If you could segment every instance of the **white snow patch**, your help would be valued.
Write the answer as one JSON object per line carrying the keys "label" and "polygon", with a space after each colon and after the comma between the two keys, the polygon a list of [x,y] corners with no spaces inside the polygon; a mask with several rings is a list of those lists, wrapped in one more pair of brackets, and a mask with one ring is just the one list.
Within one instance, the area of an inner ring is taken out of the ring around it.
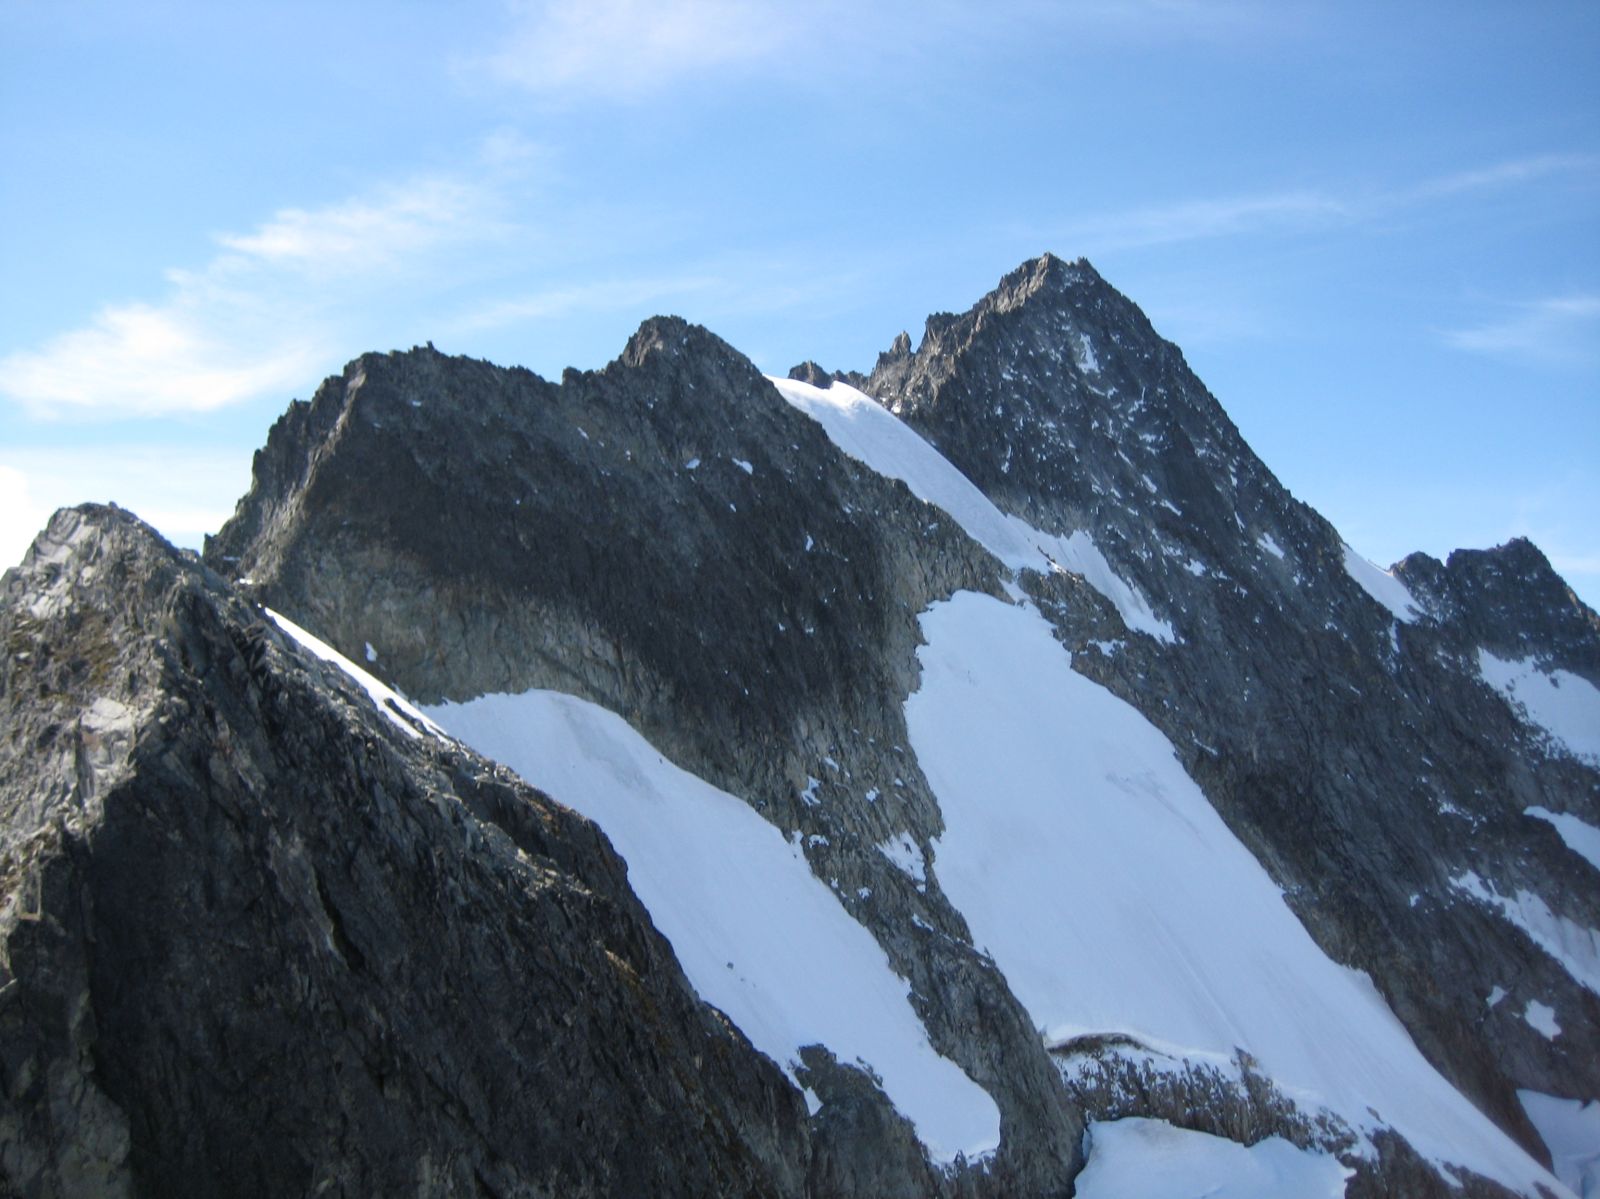
{"label": "white snow patch", "polygon": [[684,468],[691,471],[695,470],[700,466],[701,462],[700,457],[692,457],[684,464]]}
{"label": "white snow patch", "polygon": [[1076,335],[1077,349],[1077,363],[1082,371],[1089,373],[1097,373],[1101,370],[1092,340],[1086,332],[1079,331]]}
{"label": "white snow patch", "polygon": [[1285,558],[1285,551],[1268,532],[1262,532],[1257,540],[1257,545],[1264,550],[1281,560]]}
{"label": "white snow patch", "polygon": [[744,471],[748,475],[753,475],[753,466],[750,462],[736,458],[731,459],[735,465]]}
{"label": "white snow patch", "polygon": [[369,641],[364,644],[365,660],[372,664],[378,660],[378,653]]}
{"label": "white snow patch", "polygon": [[1194,558],[1190,558],[1185,564],[1185,569],[1192,575],[1198,577],[1202,577],[1209,573],[1205,564]]}
{"label": "white snow patch", "polygon": [[903,873],[909,877],[921,887],[926,884],[926,860],[920,848],[908,832],[902,832],[896,836],[878,844],[875,848]]}
{"label": "white snow patch", "polygon": [[1555,1175],[1581,1199],[1600,1199],[1600,1100],[1566,1099],[1529,1090],[1518,1090],[1518,1097],[1528,1117],[1551,1154]]}
{"label": "white snow patch", "polygon": [[1480,648],[1479,671],[1485,682],[1501,693],[1524,720],[1549,735],[1559,749],[1600,766],[1600,690],[1583,678],[1568,671],[1557,669],[1547,672],[1538,668],[1532,658],[1508,662]]}
{"label": "white snow patch", "polygon": [[1486,999],[1486,1005],[1491,1008],[1495,1007],[1507,996],[1508,992],[1501,986],[1495,985]]}
{"label": "white snow patch", "polygon": [[921,687],[905,704],[912,745],[944,813],[946,830],[936,843],[941,885],[1046,1037],[1058,1041],[1083,1032],[1125,1033],[1147,1044],[1230,1058],[1242,1047],[1275,1084],[1310,1113],[1326,1107],[1359,1131],[1391,1126],[1433,1161],[1453,1161],[1525,1191],[1549,1176],[1429,1066],[1365,975],[1329,961],[1295,919],[1268,875],[1230,831],[1181,768],[1170,742],[1136,710],[1077,673],[1039,614],[965,591],[922,614]]}
{"label": "white snow patch", "polygon": [[1088,1131],[1088,1163],[1076,1182],[1078,1199],[1284,1199],[1338,1199],[1344,1195],[1346,1180],[1354,1173],[1330,1154],[1300,1149],[1280,1137],[1269,1137],[1249,1147],[1206,1133],[1178,1128],[1162,1120],[1128,1118],[1110,1122],[1091,1122]]}
{"label": "white snow patch", "polygon": [[1422,614],[1422,610],[1403,583],[1391,573],[1383,570],[1366,559],[1346,543],[1343,546],[1345,571],[1372,599],[1387,609],[1401,622],[1413,622]]}
{"label": "white snow patch", "polygon": [[447,738],[445,731],[399,693],[386,685],[304,629],[270,608],[263,608],[264,612],[292,639],[316,657],[334,665],[365,690],[375,707],[404,733],[416,739],[425,731],[441,738]]}
{"label": "white snow patch", "polygon": [[128,705],[106,696],[96,698],[90,707],[83,714],[82,719],[84,726],[96,734],[131,733],[134,723],[134,709]]}
{"label": "white snow patch", "polygon": [[818,778],[807,775],[807,786],[800,796],[801,801],[808,806],[818,806],[821,801],[816,789],[822,784]]}
{"label": "white snow patch", "polygon": [[1008,516],[1022,535],[1036,538],[1036,548],[1052,566],[1079,574],[1098,592],[1112,602],[1130,630],[1147,633],[1159,641],[1170,644],[1177,639],[1172,626],[1155,615],[1143,595],[1116,574],[1086,531],[1078,530],[1067,537],[1051,536],[1033,529],[1017,517]]}
{"label": "white snow patch", "polygon": [[1600,829],[1571,814],[1552,812],[1542,807],[1534,806],[1523,809],[1526,814],[1548,822],[1553,825],[1567,847],[1581,856],[1600,871]]}
{"label": "white snow patch", "polygon": [[1010,568],[1046,572],[1057,568],[1076,572],[1116,606],[1128,627],[1170,644],[1177,639],[1171,625],[1155,616],[1145,597],[1115,574],[1087,532],[1079,530],[1067,537],[1045,533],[1000,510],[954,466],[896,416],[861,392],[839,382],[824,390],[795,380],[770,378],[788,402],[817,421],[835,446],[881,475],[903,481],[915,496],[942,509],[966,532]]}
{"label": "white snow patch", "polygon": [[1561,1028],[1555,1017],[1555,1009],[1537,1000],[1529,1000],[1524,1010],[1523,1017],[1525,1022],[1548,1039],[1553,1040],[1561,1034]]}
{"label": "white snow patch", "polygon": [[1498,910],[1503,918],[1522,929],[1532,940],[1549,954],[1580,984],[1600,995],[1600,934],[1552,911],[1540,897],[1526,890],[1519,891],[1514,898],[1501,895],[1475,872],[1469,871],[1450,880],[1453,887]]}
{"label": "white snow patch", "polygon": [[800,849],[742,801],[670,763],[619,716],[587,701],[546,690],[494,695],[430,708],[432,715],[474,748],[495,758],[598,823],[627,862],[630,883],[669,942],[698,994],[727,1014],[754,1044],[793,1075],[801,1047],[824,1043],[841,1061],[867,1064],[882,1080],[884,1091],[938,1161],[981,1157],[999,1144],[999,1114],[991,1098],[954,1064],[934,1051],[910,1003],[908,983],[894,973],[881,947],[812,873]]}

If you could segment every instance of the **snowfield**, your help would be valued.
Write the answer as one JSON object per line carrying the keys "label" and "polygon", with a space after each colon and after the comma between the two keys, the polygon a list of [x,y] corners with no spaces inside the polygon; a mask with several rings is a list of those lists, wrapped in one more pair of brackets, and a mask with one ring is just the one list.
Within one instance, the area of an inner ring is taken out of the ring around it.
{"label": "snowfield", "polygon": [[1504,660],[1480,648],[1479,669],[1483,680],[1500,693],[1523,720],[1548,736],[1557,748],[1594,765],[1600,765],[1600,690],[1583,678],[1564,670],[1542,671],[1532,659]]}
{"label": "snowfield", "polygon": [[988,1094],[928,1044],[925,1029],[910,1005],[908,983],[894,973],[881,947],[812,873],[803,852],[744,802],[670,763],[619,716],[587,701],[555,692],[533,691],[518,695],[501,694],[428,708],[430,716],[457,737],[598,823],[627,863],[630,883],[701,997],[726,1013],[754,1045],[794,1077],[800,1048],[822,1043],[842,1062],[864,1064],[881,1077],[884,1090],[938,1163],[980,1158],[999,1144],[999,1112]]}
{"label": "snowfield", "polygon": [[1576,816],[1565,813],[1555,813],[1540,806],[1532,806],[1524,809],[1524,813],[1550,823],[1569,849],[1583,857],[1592,866],[1600,872],[1600,829]]}
{"label": "snowfield", "polygon": [[306,630],[270,608],[262,608],[264,612],[283,632],[317,658],[335,666],[366,691],[374,706],[408,737],[417,738],[425,733],[444,738],[445,733],[399,693],[392,689]]}
{"label": "snowfield", "polygon": [[1078,674],[1038,612],[978,594],[961,593],[923,614],[922,683],[905,705],[912,745],[941,805],[947,830],[935,844],[931,869],[1049,1041],[1090,1033],[1120,1033],[1181,1055],[1225,1060],[1244,1048],[1282,1091],[1311,1113],[1327,1108],[1359,1132],[1391,1126],[1434,1162],[1460,1164],[1528,1193],[1552,1178],[1431,1068],[1365,976],[1328,960],[1293,916],[1266,872],[1232,834],[1183,770],[1164,736],[1132,707]]}
{"label": "snowfield", "polygon": [[903,481],[916,497],[943,510],[971,537],[1012,570],[1029,569],[1043,573],[1060,568],[1080,575],[1115,606],[1129,628],[1169,644],[1177,639],[1172,626],[1155,615],[1145,597],[1116,574],[1086,531],[1079,530],[1066,537],[1040,532],[1016,516],[1003,513],[953,465],[906,424],[866,394],[839,382],[824,390],[803,382],[768,376],[786,401],[818,422],[835,446],[881,475]]}
{"label": "snowfield", "polygon": [[1539,895],[1524,889],[1510,895],[1502,894],[1474,871],[1466,871],[1449,879],[1453,888],[1494,909],[1504,919],[1522,929],[1531,939],[1560,964],[1575,981],[1600,995],[1600,933],[1552,911]]}
{"label": "snowfield", "polygon": [[1397,621],[1413,623],[1423,612],[1404,584],[1391,573],[1380,568],[1362,556],[1346,543],[1343,547],[1345,568],[1350,577],[1375,601],[1390,611]]}

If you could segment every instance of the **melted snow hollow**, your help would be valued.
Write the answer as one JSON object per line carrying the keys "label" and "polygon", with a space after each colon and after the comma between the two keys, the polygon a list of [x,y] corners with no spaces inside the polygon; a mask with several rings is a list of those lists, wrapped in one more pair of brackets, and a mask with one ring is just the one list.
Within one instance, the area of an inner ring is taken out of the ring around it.
{"label": "melted snow hollow", "polygon": [[1227,1059],[1243,1048],[1286,1095],[1311,1113],[1325,1107],[1367,1134],[1388,1125],[1434,1162],[1460,1164],[1525,1192],[1554,1180],[1430,1067],[1365,975],[1327,959],[1294,917],[1264,869],[1231,833],[1180,765],[1167,739],[1134,708],[1070,669],[1070,659],[1038,612],[965,591],[922,615],[921,687],[905,704],[911,741],[946,819],[930,868],[1044,1034],[1052,1043],[1089,1033],[1119,1033],[1191,1056]]}
{"label": "melted snow hollow", "polygon": [[1529,1090],[1519,1090],[1518,1095],[1523,1108],[1550,1152],[1557,1177],[1582,1199],[1600,1199],[1600,1100],[1581,1101],[1565,1099]]}
{"label": "melted snow hollow", "polygon": [[968,535],[1012,569],[1029,569],[1041,572],[1063,569],[1080,575],[1115,606],[1129,628],[1170,644],[1177,638],[1171,625],[1155,615],[1145,597],[1115,573],[1088,533],[1079,529],[1067,537],[1044,533],[1015,516],[1003,513],[973,483],[911,428],[866,394],[838,381],[825,390],[796,380],[768,377],[783,397],[792,405],[818,422],[835,446],[879,474],[902,481],[916,497],[945,511]]}
{"label": "melted snow hollow", "polygon": [[1178,1128],[1162,1120],[1128,1118],[1110,1122],[1093,1122],[1089,1125],[1087,1166],[1076,1181],[1078,1199],[1286,1199],[1342,1199],[1350,1172],[1329,1154],[1299,1149],[1279,1137],[1266,1138],[1249,1147],[1205,1133]]}
{"label": "melted snow hollow", "polygon": [[516,695],[498,694],[429,708],[430,715],[465,743],[517,771],[522,778],[597,822],[627,863],[630,883],[701,997],[723,1011],[759,1049],[793,1076],[801,1047],[825,1044],[841,1062],[866,1065],[881,1078],[884,1091],[938,1163],[981,1157],[999,1144],[999,1112],[989,1095],[932,1047],[909,1001],[909,984],[895,973],[880,946],[812,872],[799,846],[739,799],[673,765],[617,714],[578,698],[547,690]]}

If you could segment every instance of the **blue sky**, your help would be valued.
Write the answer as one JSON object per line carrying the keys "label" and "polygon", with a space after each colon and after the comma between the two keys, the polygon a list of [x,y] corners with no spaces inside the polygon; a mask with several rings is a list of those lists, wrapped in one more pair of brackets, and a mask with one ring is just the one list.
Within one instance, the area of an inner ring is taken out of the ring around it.
{"label": "blue sky", "polygon": [[1278,476],[1377,562],[1532,535],[1589,604],[1600,605],[1600,35],[1600,4],[1127,0],[792,4],[742,0],[205,4],[0,1],[0,474],[0,561],[14,562],[52,507],[85,499],[116,499],[187,545],[224,519],[247,484],[250,456],[281,409],[359,353],[424,342],[554,375],[612,359],[641,318],[665,310],[706,324],[775,374],[804,359],[865,369],[902,327],[918,335],[928,312],[966,309],[1017,263],[1044,250],[1089,258],[1175,341]]}

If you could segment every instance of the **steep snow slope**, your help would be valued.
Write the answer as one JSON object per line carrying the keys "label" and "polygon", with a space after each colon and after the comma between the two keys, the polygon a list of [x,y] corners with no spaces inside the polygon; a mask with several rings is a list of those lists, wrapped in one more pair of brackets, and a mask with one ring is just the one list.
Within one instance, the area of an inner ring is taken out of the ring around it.
{"label": "steep snow slope", "polygon": [[1553,826],[1569,849],[1578,854],[1600,871],[1600,829],[1575,816],[1564,813],[1554,813],[1540,806],[1532,806],[1524,810],[1526,814],[1548,822]]}
{"label": "steep snow slope", "polygon": [[408,737],[416,738],[426,733],[443,737],[443,731],[401,695],[300,626],[267,607],[265,612],[286,634],[320,660],[333,664],[366,691],[376,709]]}
{"label": "steep snow slope", "polygon": [[1416,620],[1420,612],[1415,600],[1403,582],[1366,559],[1346,543],[1343,548],[1345,570],[1354,581],[1376,602],[1389,610],[1396,620],[1408,623]]}
{"label": "steep snow slope", "polygon": [[[1428,1065],[1365,976],[1331,963],[1290,913],[1268,875],[1225,826],[1181,767],[1168,741],[1132,708],[1076,673],[1040,616],[968,593],[924,615],[923,687],[906,705],[913,746],[938,798],[948,827],[936,845],[935,872],[1050,1042],[1091,1034],[1123,1034],[1181,1055],[1226,1064],[1242,1049],[1302,1108],[1329,1109],[1358,1131],[1392,1127],[1438,1164],[1454,1162],[1523,1190],[1549,1177]],[[1051,569],[1041,545],[1053,540],[1000,511],[941,455],[885,408],[841,382],[825,390],[797,380],[773,380],[788,401],[815,418],[841,449],[942,509],[1012,568]],[[1346,549],[1346,570],[1398,619],[1413,619],[1415,606],[1403,584]],[[1064,561],[1116,604],[1131,627],[1149,611],[1097,554],[1085,572],[1082,558]]]}
{"label": "steep snow slope", "polygon": [[1087,532],[1079,530],[1067,536],[1046,533],[999,509],[933,447],[895,416],[862,392],[842,382],[825,389],[800,381],[771,377],[771,382],[791,404],[817,421],[838,448],[883,476],[904,481],[915,496],[944,510],[972,537],[1009,567],[1044,572],[1063,569],[1079,574],[1116,607],[1128,627],[1166,643],[1176,639],[1171,625],[1156,616],[1144,596],[1116,575]]}
{"label": "steep snow slope", "polygon": [[801,850],[744,803],[671,764],[619,717],[590,702],[547,690],[433,706],[426,714],[304,629],[268,608],[272,621],[315,656],[336,666],[366,691],[375,708],[409,736],[450,733],[599,823],[628,862],[630,882],[701,996],[725,1012],[755,1045],[796,1078],[802,1048],[817,1044],[878,1074],[888,1095],[938,1163],[979,1159],[999,1146],[999,1114],[991,1099],[953,1064],[933,1051],[907,999],[906,983],[892,972],[880,947],[812,873]]}
{"label": "steep snow slope", "polygon": [[947,827],[936,846],[935,870],[945,888],[1050,1041],[1088,1034],[1124,1034],[1148,1045],[1225,1060],[1244,1049],[1281,1090],[1310,1112],[1324,1107],[1367,1134],[1391,1126],[1434,1162],[1459,1164],[1526,1192],[1550,1177],[1432,1069],[1365,977],[1329,961],[1290,913],[1267,874],[1224,825],[1180,766],[1167,740],[1132,708],[1077,673],[1037,612],[965,592],[924,615],[923,686],[906,703],[913,746],[941,804]]}
{"label": "steep snow slope", "polygon": [[999,1113],[987,1094],[933,1048],[909,1003],[907,983],[893,973],[879,945],[812,873],[801,850],[746,804],[670,763],[620,717],[584,700],[546,690],[516,695],[493,695],[429,708],[431,717],[477,750],[513,767],[522,777],[599,823],[627,862],[630,881],[702,998],[724,1011],[756,1046],[795,1076],[803,1047],[823,1044],[842,1061],[859,1063],[880,1076],[884,1090],[938,1163],[983,1156],[999,1145]]}
{"label": "steep snow slope", "polygon": [[1594,764],[1600,764],[1600,689],[1582,677],[1561,669],[1543,670],[1531,659],[1508,661],[1480,648],[1479,667],[1483,679],[1499,692],[1525,721],[1548,736],[1561,750]]}

